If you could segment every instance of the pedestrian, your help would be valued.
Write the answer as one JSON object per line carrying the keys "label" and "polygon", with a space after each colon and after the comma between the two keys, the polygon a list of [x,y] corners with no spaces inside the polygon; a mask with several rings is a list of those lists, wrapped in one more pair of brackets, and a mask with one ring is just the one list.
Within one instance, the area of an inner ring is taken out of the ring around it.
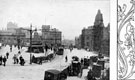
{"label": "pedestrian", "polygon": [[24,66],[25,62],[25,61],[22,57],[21,61],[21,65]]}
{"label": "pedestrian", "polygon": [[16,57],[16,63],[18,64],[19,63],[19,59]]}
{"label": "pedestrian", "polygon": [[48,50],[48,46],[46,44],[45,47],[46,53]]}
{"label": "pedestrian", "polygon": [[4,66],[6,66],[6,62],[7,60],[5,55],[3,59]]}
{"label": "pedestrian", "polygon": [[8,60],[9,53],[7,51],[6,55]]}
{"label": "pedestrian", "polygon": [[24,66],[25,62],[23,57],[21,55],[19,59],[20,59],[20,65],[23,66]]}
{"label": "pedestrian", "polygon": [[12,52],[12,47],[10,47],[10,52]]}
{"label": "pedestrian", "polygon": [[67,55],[65,58],[65,62],[69,61],[68,60]]}
{"label": "pedestrian", "polygon": [[84,60],[83,62],[83,58],[81,58],[81,64],[83,64]]}
{"label": "pedestrian", "polygon": [[42,58],[41,56],[39,63],[40,64],[42,65]]}
{"label": "pedestrian", "polygon": [[18,50],[18,54],[21,54],[20,50],[19,52]]}
{"label": "pedestrian", "polygon": [[0,65],[2,65],[2,59],[3,59],[1,54],[0,59]]}
{"label": "pedestrian", "polygon": [[20,62],[23,57],[21,55],[19,58]]}
{"label": "pedestrian", "polygon": [[16,63],[16,59],[17,57],[15,53],[13,57],[14,63],[15,65]]}

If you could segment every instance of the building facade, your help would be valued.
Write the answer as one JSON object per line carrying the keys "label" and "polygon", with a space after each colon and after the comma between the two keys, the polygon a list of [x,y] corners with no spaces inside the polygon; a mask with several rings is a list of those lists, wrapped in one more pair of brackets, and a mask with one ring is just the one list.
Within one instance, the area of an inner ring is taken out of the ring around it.
{"label": "building facade", "polygon": [[81,43],[82,46],[81,47],[85,49],[93,50],[93,26],[89,26],[88,28],[85,28],[82,30]]}
{"label": "building facade", "polygon": [[75,47],[79,49],[81,49],[82,48],[81,43],[81,34],[80,36],[75,38]]}
{"label": "building facade", "polygon": [[51,26],[49,25],[42,25],[42,39],[44,44],[52,45],[59,44],[60,45],[61,44],[62,36],[62,32],[58,30],[55,28],[51,29]]}
{"label": "building facade", "polygon": [[101,50],[101,46],[103,35],[103,29],[104,27],[102,13],[101,14],[100,10],[98,10],[97,15],[96,15],[94,24],[93,29],[93,50],[96,51],[100,52]]}
{"label": "building facade", "polygon": [[101,47],[101,53],[108,55],[109,55],[110,51],[110,25],[109,23],[107,27],[104,27],[103,31],[103,35]]}
{"label": "building facade", "polygon": [[95,20],[95,21],[93,26],[90,26],[87,28],[82,29],[81,37],[79,37],[75,38],[76,48],[77,46],[77,48],[81,46],[81,48],[85,49],[89,49],[91,51],[97,51],[97,52],[109,55],[110,49],[110,25],[109,23],[107,27],[104,26],[102,13],[101,13],[99,9],[96,15]]}

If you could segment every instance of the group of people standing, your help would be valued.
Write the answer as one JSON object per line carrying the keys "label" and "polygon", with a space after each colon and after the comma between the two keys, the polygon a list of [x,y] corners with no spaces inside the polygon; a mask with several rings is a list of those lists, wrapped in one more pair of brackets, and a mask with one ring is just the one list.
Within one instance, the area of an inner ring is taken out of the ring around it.
{"label": "group of people standing", "polygon": [[9,53],[7,51],[6,56],[3,57],[1,54],[0,58],[0,65],[6,66],[6,62],[9,56]]}
{"label": "group of people standing", "polygon": [[[21,66],[24,66],[25,62],[24,58],[22,56],[20,51],[18,51],[18,54],[14,54],[13,59],[14,60],[14,64],[18,64],[19,63]],[[18,56],[19,56],[19,59]],[[20,55],[20,56],[19,55]],[[19,63],[20,62],[20,63]]]}

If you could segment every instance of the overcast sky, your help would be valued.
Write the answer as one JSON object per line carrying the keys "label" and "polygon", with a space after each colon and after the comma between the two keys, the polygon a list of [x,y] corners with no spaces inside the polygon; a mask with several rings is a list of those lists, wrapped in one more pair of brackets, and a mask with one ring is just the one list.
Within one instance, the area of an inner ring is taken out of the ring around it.
{"label": "overcast sky", "polygon": [[65,39],[73,39],[76,37],[74,36],[79,36],[81,33],[81,31],[84,27],[91,26],[94,24],[95,17],[97,13],[98,9],[100,9],[102,14],[103,14],[104,25],[107,26],[107,25],[110,21],[110,0],[0,0],[0,28],[6,28],[7,22],[11,22],[10,21],[17,23],[19,27],[26,27],[30,25],[31,23],[39,28],[41,28],[41,25],[47,24],[52,25],[53,28],[56,28],[60,30]]}

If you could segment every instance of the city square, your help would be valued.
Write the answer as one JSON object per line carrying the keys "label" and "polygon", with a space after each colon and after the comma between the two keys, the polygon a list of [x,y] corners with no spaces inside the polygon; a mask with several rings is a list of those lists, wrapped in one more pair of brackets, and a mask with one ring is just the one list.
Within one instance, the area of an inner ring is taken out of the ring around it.
{"label": "city square", "polygon": [[[0,30],[0,80],[110,80],[110,32],[109,9],[109,1],[91,1],[93,0],[87,1],[64,1],[59,0],[45,1],[42,0],[38,1],[34,0],[34,1],[29,0],[27,1],[18,1],[14,0],[13,2],[9,1],[1,1],[3,5],[7,4],[11,7],[5,6],[1,6],[8,11],[0,10],[6,14],[2,14],[4,18],[0,18],[0,20],[4,20],[1,23],[2,28]],[[94,4],[98,5],[96,8]],[[104,4],[99,4],[102,2]]]}

